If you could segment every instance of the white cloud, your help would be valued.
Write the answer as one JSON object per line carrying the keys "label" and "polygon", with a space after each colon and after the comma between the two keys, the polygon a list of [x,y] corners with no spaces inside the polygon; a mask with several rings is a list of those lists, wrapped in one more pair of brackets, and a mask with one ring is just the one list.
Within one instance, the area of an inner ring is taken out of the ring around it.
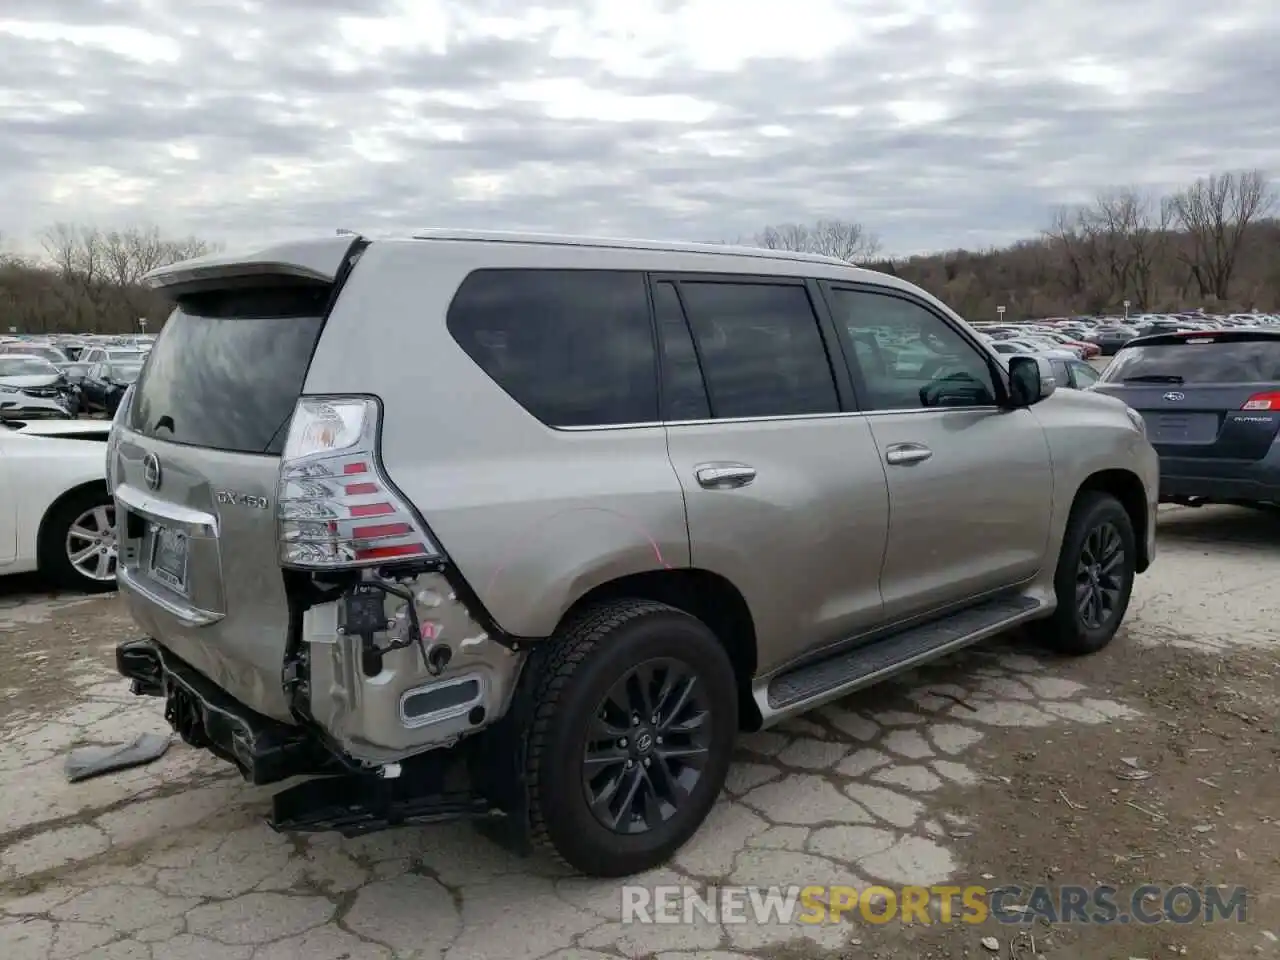
{"label": "white cloud", "polygon": [[1122,10],[1099,0],[651,0],[115,0],[5,0],[0,22],[0,234],[29,239],[57,219],[113,224],[146,218],[170,229],[231,241],[344,226],[390,229],[442,225],[590,231],[707,239],[745,236],[772,222],[838,217],[862,220],[898,251],[1003,241],[1038,230],[1051,207],[1118,183],[1164,188],[1219,169],[1279,165],[1275,51],[1280,34],[1273,0],[1130,0]]}

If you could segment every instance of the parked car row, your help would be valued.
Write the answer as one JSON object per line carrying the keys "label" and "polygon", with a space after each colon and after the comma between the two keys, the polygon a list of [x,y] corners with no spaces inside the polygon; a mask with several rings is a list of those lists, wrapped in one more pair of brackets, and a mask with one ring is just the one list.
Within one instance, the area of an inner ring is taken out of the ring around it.
{"label": "parked car row", "polygon": [[1018,340],[1050,346],[1046,341],[1055,341],[1061,347],[1082,348],[1081,358],[1088,359],[1098,356],[1111,356],[1132,339],[1150,334],[1190,331],[1228,330],[1243,328],[1280,328],[1280,315],[1259,313],[1214,315],[1198,312],[1175,314],[1143,314],[1130,317],[1091,317],[1059,318],[992,324],[980,323],[974,325],[993,340]]}
{"label": "parked car row", "polygon": [[151,346],[150,339],[110,337],[55,337],[6,338],[0,341],[0,419],[73,418],[82,413],[113,414],[125,389],[135,380]]}

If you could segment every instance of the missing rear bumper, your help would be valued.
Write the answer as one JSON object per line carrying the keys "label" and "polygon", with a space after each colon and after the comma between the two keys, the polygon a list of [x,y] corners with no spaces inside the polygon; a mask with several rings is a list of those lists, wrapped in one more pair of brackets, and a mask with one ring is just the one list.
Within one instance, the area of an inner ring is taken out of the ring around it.
{"label": "missing rear bumper", "polygon": [[453,749],[428,751],[396,765],[396,776],[383,777],[375,770],[351,772],[355,762],[335,754],[304,726],[291,726],[253,712],[151,638],[119,643],[116,653],[117,667],[136,694],[164,697],[166,719],[188,744],[206,750],[236,766],[247,781],[261,786],[300,776],[310,779],[276,793],[269,823],[278,832],[336,832],[353,837],[397,826],[465,819],[487,821],[494,839],[519,853],[528,850],[527,820],[518,765],[521,724],[512,721],[497,725]]}
{"label": "missing rear bumper", "polygon": [[118,672],[130,681],[134,694],[164,697],[166,719],[187,744],[208,751],[236,766],[244,778],[255,785],[271,784],[296,776],[322,775],[340,769],[336,759],[308,731],[267,718],[243,705],[184,662],[152,640],[140,639],[119,643],[116,654]]}

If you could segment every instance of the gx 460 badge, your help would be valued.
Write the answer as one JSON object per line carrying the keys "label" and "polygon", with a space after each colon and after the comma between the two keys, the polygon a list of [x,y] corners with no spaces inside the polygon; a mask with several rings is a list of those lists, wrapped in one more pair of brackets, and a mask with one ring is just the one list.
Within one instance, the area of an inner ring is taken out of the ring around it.
{"label": "gx 460 badge", "polygon": [[216,500],[218,504],[243,506],[256,509],[268,509],[268,500],[263,497],[236,492],[223,490],[216,493]]}

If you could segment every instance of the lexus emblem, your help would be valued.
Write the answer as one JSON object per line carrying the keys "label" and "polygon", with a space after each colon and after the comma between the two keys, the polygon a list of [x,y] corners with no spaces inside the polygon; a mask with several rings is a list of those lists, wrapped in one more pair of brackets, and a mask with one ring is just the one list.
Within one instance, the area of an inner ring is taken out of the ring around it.
{"label": "lexus emblem", "polygon": [[143,478],[148,488],[152,490],[156,490],[160,487],[162,476],[161,467],[157,457],[154,453],[148,453],[143,460]]}
{"label": "lexus emblem", "polygon": [[1185,399],[1185,393],[1176,391],[1164,393],[1163,399],[1169,401],[1180,401]]}

